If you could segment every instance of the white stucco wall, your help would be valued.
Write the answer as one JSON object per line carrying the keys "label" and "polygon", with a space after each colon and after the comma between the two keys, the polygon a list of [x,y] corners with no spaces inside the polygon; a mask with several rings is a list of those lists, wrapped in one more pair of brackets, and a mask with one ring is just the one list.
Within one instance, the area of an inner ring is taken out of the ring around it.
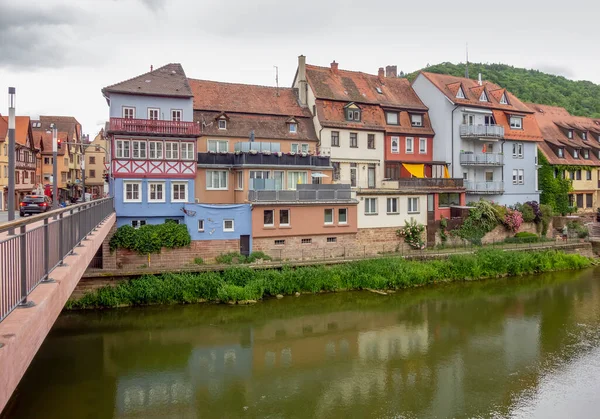
{"label": "white stucco wall", "polygon": [[[358,228],[372,228],[395,227],[403,227],[405,222],[413,218],[420,224],[427,225],[427,195],[384,195],[380,196],[364,195],[358,195],[359,202],[357,210],[358,220]],[[377,215],[365,214],[365,203],[367,198],[373,198],[377,199]],[[398,198],[398,214],[387,214],[387,198]],[[412,198],[416,197],[419,198],[419,212],[408,214],[408,197]]]}

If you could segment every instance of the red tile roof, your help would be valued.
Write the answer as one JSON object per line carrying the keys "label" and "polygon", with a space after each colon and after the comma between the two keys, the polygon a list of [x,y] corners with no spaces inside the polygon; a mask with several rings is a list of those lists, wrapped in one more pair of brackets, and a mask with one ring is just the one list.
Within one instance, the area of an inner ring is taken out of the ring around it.
{"label": "red tile roof", "polygon": [[320,124],[325,127],[351,129],[362,129],[385,131],[385,121],[383,112],[379,106],[373,105],[359,104],[361,111],[361,122],[345,120],[345,103],[337,101],[323,100],[316,100],[316,106],[317,114]]}
{"label": "red tile roof", "polygon": [[237,113],[271,115],[306,117],[311,117],[310,111],[306,108],[301,107],[298,102],[296,89],[286,88],[279,88],[264,86],[219,82],[203,80],[189,79],[189,83],[194,96],[194,110],[226,112],[226,113],[237,112]]}
{"label": "red tile roof", "polygon": [[5,118],[0,115],[0,142],[4,142],[7,138],[8,128],[8,118],[5,119]]}
{"label": "red tile roof", "polygon": [[[341,70],[334,70],[330,68],[310,65],[306,65],[306,74],[307,80],[317,99],[323,99],[335,101],[352,102],[367,104],[376,104],[386,107],[427,111],[426,107],[413,90],[409,81],[403,78],[391,77],[387,78],[355,71]],[[376,90],[380,89],[381,93]]]}
{"label": "red tile roof", "polygon": [[[17,144],[27,145],[28,135],[31,134],[30,129],[30,116],[15,116],[15,139]],[[8,116],[0,115],[0,142],[7,138],[8,132]]]}
{"label": "red tile roof", "polygon": [[178,97],[188,98],[193,96],[189,83],[182,66],[178,63],[171,63],[157,69],[113,85],[103,88],[102,93],[106,96],[110,96],[110,93],[118,93],[155,96]]}

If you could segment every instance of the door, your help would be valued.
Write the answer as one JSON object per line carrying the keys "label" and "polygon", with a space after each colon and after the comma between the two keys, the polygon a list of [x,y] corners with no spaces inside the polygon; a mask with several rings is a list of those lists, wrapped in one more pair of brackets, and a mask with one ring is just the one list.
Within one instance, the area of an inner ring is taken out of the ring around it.
{"label": "door", "polygon": [[250,236],[248,235],[241,235],[240,238],[240,253],[245,256],[249,256],[250,252]]}

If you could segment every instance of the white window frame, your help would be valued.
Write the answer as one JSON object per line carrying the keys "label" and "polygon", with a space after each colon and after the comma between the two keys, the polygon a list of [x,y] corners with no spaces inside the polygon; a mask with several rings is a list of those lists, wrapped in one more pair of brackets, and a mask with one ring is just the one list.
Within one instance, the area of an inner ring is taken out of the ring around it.
{"label": "white window frame", "polygon": [[[513,129],[523,129],[523,117],[511,116],[509,120],[510,128]],[[517,122],[518,120],[518,124]]]}
{"label": "white window frame", "polygon": [[[136,108],[135,107],[123,106],[122,109],[122,117],[125,119],[135,119]],[[132,116],[127,116],[128,113],[132,114],[130,115]]]}
{"label": "white window frame", "polygon": [[289,124],[289,132],[294,134],[297,133],[297,123],[292,123],[294,122],[290,123]]}
{"label": "white window frame", "polygon": [[390,144],[391,148],[391,153],[394,154],[399,154],[399,149],[400,137],[396,136],[393,136],[392,135]]}
{"label": "white window frame", "polygon": [[582,132],[581,134],[582,140],[587,140],[587,134],[586,132]]}
{"label": "white window frame", "polygon": [[[148,154],[147,153],[147,144],[146,140],[132,140],[131,143],[131,155],[133,159],[140,159],[144,160],[147,159]],[[136,151],[136,144],[137,146],[137,154]]]}
{"label": "white window frame", "polygon": [[[160,120],[160,109],[158,108],[148,108],[147,111],[147,119],[150,120]],[[156,114],[156,118],[154,118],[151,116],[155,113]]]}
{"label": "white window frame", "polygon": [[[291,225],[291,211],[289,208],[285,208],[283,209],[279,209],[279,226],[288,227]],[[286,223],[281,223],[281,212],[283,211],[287,211],[288,217],[288,222]]]}
{"label": "white window frame", "polygon": [[[386,119],[386,124],[389,125],[399,125],[399,113],[397,112],[392,112],[388,111],[385,113]],[[395,122],[390,122],[390,119],[387,117],[390,117],[391,115],[393,120],[394,119],[393,116],[395,116]]]}
{"label": "white window frame", "polygon": [[[365,215],[377,215],[378,213],[378,198],[365,198]],[[369,202],[374,203],[374,205],[369,205]]]}
{"label": "white window frame", "polygon": [[[233,219],[224,219],[223,222],[223,232],[234,232],[235,230],[235,220]],[[231,227],[226,227],[226,223],[229,222],[231,222]]]}
{"label": "white window frame", "polygon": [[463,91],[462,87],[459,86],[459,88],[456,95],[456,98],[461,99],[465,99],[464,91]]}
{"label": "white window frame", "polygon": [[227,128],[227,120],[223,118],[222,119],[218,119],[218,129],[221,130],[226,130]]}
{"label": "white window frame", "polygon": [[513,169],[512,174],[512,181],[513,185],[517,185],[518,183],[518,169]]}
{"label": "white window frame", "polygon": [[[163,141],[149,141],[148,144],[148,158],[152,160],[162,160],[164,155],[163,154]],[[153,151],[153,147],[154,145],[154,149]]]}
{"label": "white window frame", "polygon": [[[142,182],[140,181],[124,181],[123,184],[123,202],[126,203],[141,203],[142,201]],[[128,185],[132,185],[131,194],[132,194],[132,198],[130,199],[127,198],[127,187]],[[137,185],[138,198],[133,198],[134,195],[134,190],[133,186],[134,186]]]}
{"label": "white window frame", "polygon": [[[346,208],[338,208],[338,224],[343,225],[347,225],[348,223],[348,209]],[[341,221],[341,214],[343,210],[344,214],[345,221]]]}
{"label": "white window frame", "polygon": [[419,138],[419,154],[427,154],[427,138]]}
{"label": "white window frame", "polygon": [[508,101],[506,95],[506,93],[503,93],[503,94],[499,102],[499,103],[504,105],[508,105]]}
{"label": "white window frame", "polygon": [[513,143],[513,153],[512,153],[514,158],[523,158],[523,144],[521,143]]}
{"label": "white window frame", "polygon": [[166,160],[179,160],[179,142],[171,141],[165,141],[164,149],[165,149],[164,155]]}
{"label": "white window frame", "polygon": [[[333,225],[335,221],[334,209],[332,208],[325,208],[324,211],[324,225]],[[327,211],[330,211],[331,213],[331,221],[327,221]]]}
{"label": "white window frame", "polygon": [[181,109],[171,109],[171,120],[177,122],[179,122],[183,120],[183,110]]}
{"label": "white window frame", "polygon": [[[266,209],[264,210],[263,211],[263,227],[274,227],[275,223],[275,210],[273,209]],[[272,222],[268,224],[266,223],[265,223],[264,219],[267,212],[271,212],[271,216]]]}
{"label": "white window frame", "polygon": [[524,169],[518,169],[518,184],[520,185],[524,185]]}
{"label": "white window frame", "polygon": [[422,127],[423,125],[423,115],[421,114],[412,114],[410,115],[411,121],[411,126],[414,127]]}
{"label": "white window frame", "polygon": [[179,143],[180,145],[180,149],[179,151],[181,160],[186,160],[190,161],[195,160],[194,155],[195,148],[194,146],[194,142],[183,141]]}
{"label": "white window frame", "polygon": [[486,90],[483,90],[479,98],[479,101],[482,102],[489,102],[488,96],[487,95],[485,91]]}
{"label": "white window frame", "polygon": [[[171,182],[170,186],[171,194],[171,202],[187,202],[188,200],[188,182],[183,182],[177,181],[179,182]],[[181,198],[181,191],[180,187],[183,186],[184,188],[184,192],[185,196],[182,200]],[[176,186],[179,187],[178,193],[179,197],[175,199],[175,192]]]}
{"label": "white window frame", "polygon": [[[418,197],[408,197],[407,202],[408,213],[411,214],[415,214],[420,213],[420,198]],[[415,210],[414,206],[416,202],[416,208]]]}
{"label": "white window frame", "polygon": [[[151,203],[162,203],[166,202],[165,192],[165,182],[160,182],[150,181],[152,182],[148,182],[148,202]],[[157,198],[153,199],[152,198],[152,185],[161,186],[161,192],[162,198],[158,199]]]}
{"label": "white window frame", "polygon": [[198,222],[198,232],[204,232],[205,230],[204,219],[199,219]]}
{"label": "white window frame", "polygon": [[567,130],[567,135],[568,139],[573,139],[573,130]]}
{"label": "white window frame", "polygon": [[[131,158],[131,147],[130,140],[118,139],[116,140],[115,141],[115,157],[118,159],[127,159]],[[127,147],[125,147],[125,144],[127,144]],[[127,153],[124,152],[127,151]]]}
{"label": "white window frame", "polygon": [[236,174],[236,186],[235,190],[243,190],[244,188],[244,172],[242,171],[237,171]]}
{"label": "white window frame", "polygon": [[207,151],[212,152],[218,153],[223,152],[228,152],[229,150],[228,140],[222,140],[210,139],[208,140],[207,141]]}
{"label": "white window frame", "polygon": [[[408,154],[414,154],[414,137],[406,137],[405,140],[405,153]],[[410,149],[409,146],[409,142],[410,144]]]}
{"label": "white window frame", "polygon": [[[389,214],[399,214],[398,198],[396,197],[391,197],[386,199],[386,213]],[[393,208],[390,208],[390,204],[392,204],[391,207]]]}
{"label": "white window frame", "polygon": [[[206,170],[206,190],[228,190],[228,170]],[[218,178],[218,182],[219,186],[214,188],[213,177],[214,179],[213,173],[219,173]],[[220,185],[222,180],[221,176],[224,172],[225,186]],[[210,178],[210,184],[208,183]]]}
{"label": "white window frame", "polygon": [[138,229],[143,226],[147,224],[145,219],[139,219],[137,220],[132,220],[131,219],[130,224],[134,229]]}
{"label": "white window frame", "polygon": [[[560,147],[557,149],[557,153],[558,157],[563,158],[564,158],[564,149],[561,147]],[[599,155],[600,157],[600,154]]]}
{"label": "white window frame", "polygon": [[579,153],[577,149],[574,149],[573,152],[573,158],[579,159]]}

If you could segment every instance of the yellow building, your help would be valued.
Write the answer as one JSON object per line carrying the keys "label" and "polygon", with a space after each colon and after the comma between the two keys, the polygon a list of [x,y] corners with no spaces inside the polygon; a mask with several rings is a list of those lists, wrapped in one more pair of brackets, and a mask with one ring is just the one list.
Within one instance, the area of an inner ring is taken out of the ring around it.
{"label": "yellow building", "polygon": [[108,147],[108,142],[103,128],[96,136],[93,141],[89,142],[89,137],[84,138],[84,144],[90,144],[84,147],[85,154],[85,182],[86,192],[92,194],[92,198],[102,197],[108,190],[108,185],[104,179],[106,168],[105,164],[108,163],[107,153]]}

